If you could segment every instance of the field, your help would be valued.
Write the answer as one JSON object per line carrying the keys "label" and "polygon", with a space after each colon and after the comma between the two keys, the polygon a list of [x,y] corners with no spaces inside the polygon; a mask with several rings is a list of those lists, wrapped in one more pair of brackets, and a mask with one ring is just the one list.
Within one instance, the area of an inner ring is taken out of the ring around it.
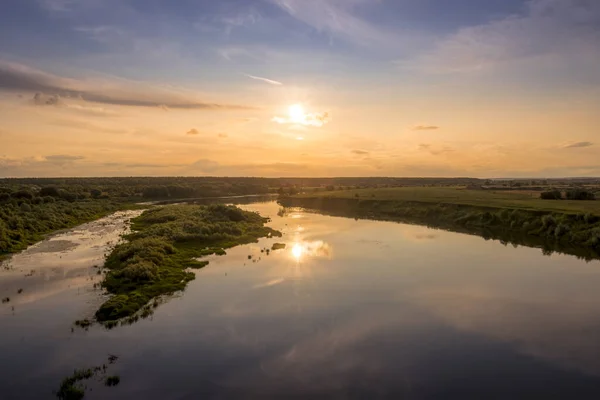
{"label": "field", "polygon": [[590,201],[558,200],[543,200],[539,198],[539,192],[521,191],[505,191],[471,190],[461,187],[403,187],[399,188],[358,189],[335,191],[327,191],[315,193],[303,193],[293,197],[300,198],[331,198],[388,201],[411,202],[464,205],[480,207],[503,208],[525,210],[545,211],[563,213],[591,213],[595,215],[600,215],[600,200]]}

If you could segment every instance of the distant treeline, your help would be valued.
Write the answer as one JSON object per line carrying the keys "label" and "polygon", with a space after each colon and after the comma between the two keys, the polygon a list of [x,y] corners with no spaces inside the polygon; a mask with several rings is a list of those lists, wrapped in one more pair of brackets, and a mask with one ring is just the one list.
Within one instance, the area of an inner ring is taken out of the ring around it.
{"label": "distant treeline", "polygon": [[27,191],[35,195],[43,189],[53,188],[61,192],[64,199],[72,201],[88,198],[142,198],[152,200],[197,198],[250,195],[272,193],[294,193],[307,189],[312,190],[317,189],[328,190],[341,189],[410,186],[450,186],[483,184],[483,180],[471,178],[388,178],[384,177],[364,178],[243,178],[189,177],[120,177],[115,178],[12,178],[0,179],[0,187],[12,192]]}
{"label": "distant treeline", "polygon": [[540,198],[546,200],[560,200],[564,199],[571,200],[595,200],[596,197],[594,192],[592,191],[580,188],[573,188],[565,191],[564,196],[562,191],[557,189],[542,192],[540,195]]}

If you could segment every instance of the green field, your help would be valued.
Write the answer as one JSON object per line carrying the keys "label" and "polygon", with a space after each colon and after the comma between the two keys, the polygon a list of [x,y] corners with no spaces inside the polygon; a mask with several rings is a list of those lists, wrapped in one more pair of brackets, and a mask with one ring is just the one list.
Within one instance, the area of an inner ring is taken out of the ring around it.
{"label": "green field", "polygon": [[396,188],[358,189],[335,191],[327,191],[315,193],[303,193],[293,197],[298,198],[328,198],[353,199],[387,201],[466,205],[480,207],[503,208],[527,210],[534,210],[565,213],[591,213],[600,216],[600,200],[590,201],[558,200],[540,200],[538,192],[533,192],[470,190],[463,187],[404,187]]}

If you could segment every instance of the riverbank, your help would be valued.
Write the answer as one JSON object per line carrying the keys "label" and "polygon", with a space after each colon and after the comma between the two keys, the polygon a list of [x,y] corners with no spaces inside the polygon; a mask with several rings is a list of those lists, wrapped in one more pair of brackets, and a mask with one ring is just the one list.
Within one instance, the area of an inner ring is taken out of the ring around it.
{"label": "riverbank", "polygon": [[103,218],[117,211],[122,211],[140,209],[146,207],[130,203],[104,199],[91,199],[83,201],[69,202],[48,197],[44,201],[33,203],[24,203],[8,202],[0,204],[0,260],[26,249],[29,246],[41,241],[51,234],[58,233],[62,230],[72,228],[82,224]]}
{"label": "riverbank", "polygon": [[420,224],[463,233],[468,233],[521,245],[541,248],[548,252],[557,251],[578,256],[587,259],[600,259],[600,201],[556,201],[536,199],[526,195],[500,194],[452,188],[396,188],[356,190],[309,194],[280,198],[279,203],[286,207],[300,207],[317,210],[332,215]]}
{"label": "riverbank", "polygon": [[151,312],[151,306],[157,306],[157,298],[163,295],[169,295],[185,289],[187,283],[195,278],[195,274],[188,269],[200,269],[209,263],[198,258],[213,254],[224,255],[225,249],[254,242],[263,237],[280,236],[279,232],[265,226],[268,220],[255,213],[244,211],[234,206],[216,205],[203,206],[193,205],[171,205],[149,210],[132,221],[132,233],[126,237],[127,241],[116,246],[106,260],[105,266],[108,270],[102,285],[113,296],[102,305],[95,314],[98,321],[110,324],[122,318],[132,317],[143,308],[146,314]]}

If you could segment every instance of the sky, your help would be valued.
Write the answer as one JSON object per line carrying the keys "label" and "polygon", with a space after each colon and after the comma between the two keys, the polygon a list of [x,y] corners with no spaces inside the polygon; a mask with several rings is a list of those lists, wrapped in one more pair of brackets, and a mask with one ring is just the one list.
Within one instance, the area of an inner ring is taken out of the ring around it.
{"label": "sky", "polygon": [[404,176],[537,177],[600,176],[600,0],[3,0],[0,15],[0,177],[61,176]]}

